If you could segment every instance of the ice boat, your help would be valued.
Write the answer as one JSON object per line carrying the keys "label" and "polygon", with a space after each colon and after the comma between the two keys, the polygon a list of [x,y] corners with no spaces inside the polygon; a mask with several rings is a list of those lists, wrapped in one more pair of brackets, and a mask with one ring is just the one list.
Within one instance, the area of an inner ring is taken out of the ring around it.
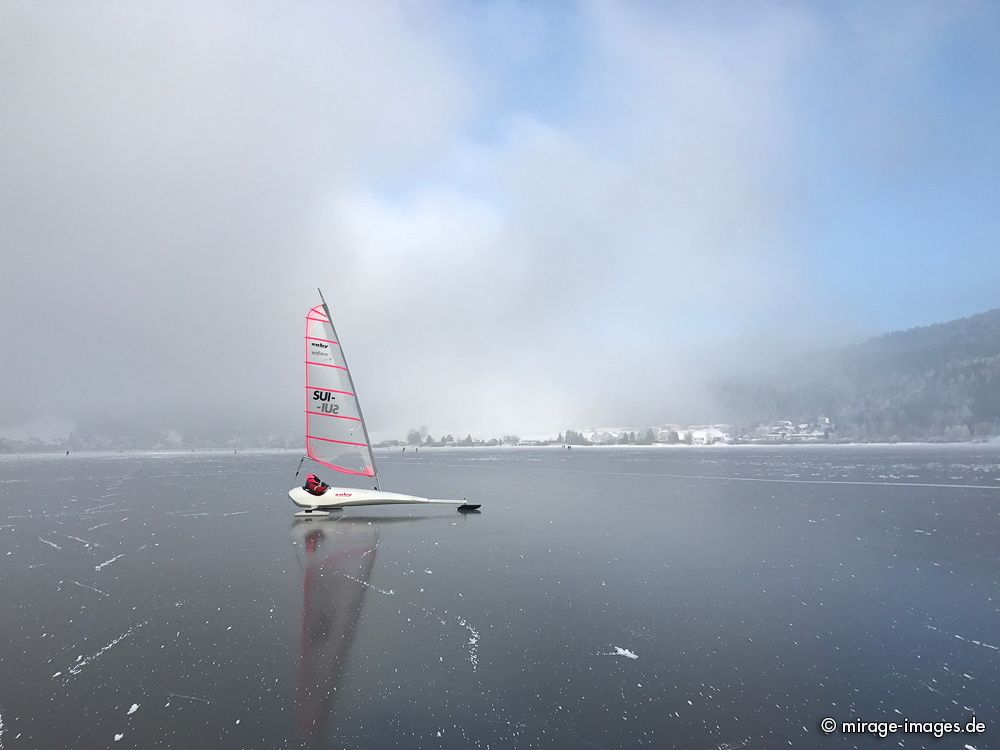
{"label": "ice boat", "polygon": [[305,434],[306,456],[300,461],[298,475],[306,459],[343,474],[373,480],[373,489],[330,486],[318,494],[298,485],[287,492],[293,504],[302,509],[295,516],[318,517],[333,511],[355,506],[388,505],[454,505],[461,512],[476,512],[481,505],[459,500],[429,498],[380,490],[373,449],[357,393],[340,339],[337,335],[329,309],[320,290],[321,304],[310,308],[306,316],[305,345]]}

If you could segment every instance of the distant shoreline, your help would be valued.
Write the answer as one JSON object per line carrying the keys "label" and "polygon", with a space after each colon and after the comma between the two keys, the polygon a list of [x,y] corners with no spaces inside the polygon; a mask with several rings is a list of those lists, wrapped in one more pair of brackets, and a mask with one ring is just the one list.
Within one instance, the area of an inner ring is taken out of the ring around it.
{"label": "distant shoreline", "polygon": [[[970,446],[987,446],[1000,448],[1000,437],[987,440],[946,442],[942,441],[847,442],[760,442],[720,443],[709,445],[700,445],[656,443],[650,445],[618,444],[567,445],[563,444],[541,445],[457,446],[416,446],[421,451],[513,450],[564,450],[568,448],[588,450],[620,450],[624,449],[641,450],[671,450],[684,449],[700,451],[720,449],[769,448],[830,448],[853,447],[899,447],[936,446],[947,447]],[[378,452],[402,453],[402,445],[374,449]],[[415,446],[406,446],[408,455]]]}
{"label": "distant shoreline", "polygon": [[[784,449],[788,448],[812,450],[822,449],[873,448],[994,448],[1000,451],[1000,437],[988,440],[952,442],[935,441],[880,442],[752,443],[719,443],[712,445],[660,444],[644,445],[617,444],[603,445],[574,445],[569,448],[585,451],[622,450],[648,451],[653,450],[680,450],[697,451],[759,449]],[[143,456],[150,457],[253,455],[281,455],[304,456],[304,449],[250,448],[233,450],[204,448],[206,449],[140,449],[71,451],[68,455],[62,450],[1,453],[0,461],[27,458],[76,458],[97,457],[106,458]],[[509,451],[567,451],[566,444],[551,445],[449,446],[417,446],[420,450],[414,451],[414,446],[407,446],[404,454],[401,445],[374,449],[377,455],[418,455],[422,452]]]}

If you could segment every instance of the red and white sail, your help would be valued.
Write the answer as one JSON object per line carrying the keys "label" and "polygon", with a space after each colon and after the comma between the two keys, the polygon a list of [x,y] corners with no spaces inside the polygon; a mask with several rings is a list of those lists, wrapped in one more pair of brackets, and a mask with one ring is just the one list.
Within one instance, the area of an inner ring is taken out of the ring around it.
{"label": "red and white sail", "polygon": [[305,427],[306,451],[309,458],[337,471],[358,476],[376,477],[374,456],[348,366],[325,305],[319,305],[310,309],[306,317],[305,352]]}

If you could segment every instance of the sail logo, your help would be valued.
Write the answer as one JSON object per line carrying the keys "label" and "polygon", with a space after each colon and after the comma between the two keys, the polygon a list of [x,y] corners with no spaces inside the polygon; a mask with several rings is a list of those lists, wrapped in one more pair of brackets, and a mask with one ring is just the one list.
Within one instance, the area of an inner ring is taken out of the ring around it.
{"label": "sail logo", "polygon": [[312,400],[319,403],[314,404],[322,413],[331,414],[339,414],[340,405],[336,403],[332,403],[336,398],[332,393],[314,390]]}
{"label": "sail logo", "polygon": [[311,341],[310,344],[309,354],[315,359],[329,361],[333,359],[332,353],[328,344],[320,342]]}

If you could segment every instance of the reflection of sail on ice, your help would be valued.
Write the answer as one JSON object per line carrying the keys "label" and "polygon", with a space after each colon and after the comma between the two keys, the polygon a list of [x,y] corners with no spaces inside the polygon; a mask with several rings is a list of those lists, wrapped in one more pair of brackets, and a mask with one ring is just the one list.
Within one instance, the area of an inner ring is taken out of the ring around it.
{"label": "reflection of sail on ice", "polygon": [[376,477],[374,457],[351,374],[327,307],[323,304],[311,308],[306,317],[305,387],[306,391],[306,449],[308,457],[337,471],[361,476]]}
{"label": "reflection of sail on ice", "polygon": [[298,721],[300,735],[316,747],[325,746],[326,727],[334,707],[337,688],[342,678],[361,614],[368,581],[374,564],[378,536],[372,526],[339,528],[337,533],[331,533],[320,526],[304,521],[292,528],[296,536],[300,534],[305,547],[306,559],[303,587],[303,606],[298,693]]}

